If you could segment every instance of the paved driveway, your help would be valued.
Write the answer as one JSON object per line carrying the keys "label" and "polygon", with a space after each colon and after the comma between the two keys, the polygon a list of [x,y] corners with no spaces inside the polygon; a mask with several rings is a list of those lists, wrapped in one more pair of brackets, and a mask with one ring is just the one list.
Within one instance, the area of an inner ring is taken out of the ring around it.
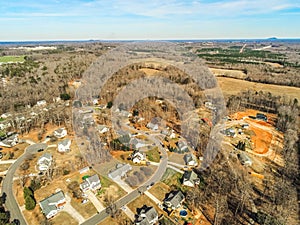
{"label": "paved driveway", "polygon": [[132,192],[133,190],[125,181],[120,178],[117,178],[112,180],[117,183],[120,187],[128,193]]}
{"label": "paved driveway", "polygon": [[84,222],[85,220],[77,210],[73,208],[70,202],[71,202],[71,201],[70,197],[66,194],[65,193],[66,203],[62,211],[65,211],[66,212],[76,220],[77,220],[79,224]]}
{"label": "paved driveway", "polygon": [[92,203],[94,205],[98,212],[102,211],[105,207],[103,205],[98,199],[92,191],[89,190],[85,192],[87,194],[88,198]]}

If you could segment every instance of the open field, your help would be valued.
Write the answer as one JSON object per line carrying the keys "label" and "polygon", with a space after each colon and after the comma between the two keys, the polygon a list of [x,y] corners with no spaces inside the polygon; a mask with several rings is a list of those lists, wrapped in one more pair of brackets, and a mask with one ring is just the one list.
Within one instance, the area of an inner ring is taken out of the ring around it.
{"label": "open field", "polygon": [[220,69],[216,68],[209,68],[210,71],[216,76],[222,76],[235,78],[240,79],[245,79],[247,76],[243,71],[239,70]]}
{"label": "open field", "polygon": [[25,61],[24,56],[1,56],[0,59],[0,63],[8,63],[19,62],[23,62]]}
{"label": "open field", "polygon": [[265,84],[253,82],[231,78],[223,77],[218,77],[216,78],[222,91],[223,91],[224,96],[235,95],[236,95],[242,91],[248,90],[252,90],[259,91],[264,90],[265,92],[269,92],[274,95],[280,96],[283,95],[283,94],[292,99],[296,98],[300,101],[300,88],[286,86],[267,84]]}

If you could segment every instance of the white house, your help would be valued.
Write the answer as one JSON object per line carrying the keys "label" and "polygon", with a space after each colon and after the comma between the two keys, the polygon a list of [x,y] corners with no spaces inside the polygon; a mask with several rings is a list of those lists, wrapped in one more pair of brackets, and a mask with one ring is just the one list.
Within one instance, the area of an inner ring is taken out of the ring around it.
{"label": "white house", "polygon": [[19,141],[18,134],[15,133],[15,134],[10,135],[4,139],[2,140],[0,140],[0,146],[6,147],[10,147],[8,148],[15,146],[17,144],[18,144]]}
{"label": "white house", "polygon": [[70,151],[71,141],[68,137],[67,139],[65,139],[62,141],[58,143],[58,152],[63,152],[61,153],[65,152],[69,152]]}
{"label": "white house", "polygon": [[98,125],[97,130],[98,128],[99,133],[101,133],[101,134],[105,133],[109,131],[109,128],[104,125]]}
{"label": "white house", "polygon": [[86,178],[84,182],[80,184],[80,189],[83,191],[91,190],[93,191],[97,190],[101,188],[101,183],[98,175],[96,174],[94,174],[94,175],[87,178]]}
{"label": "white house", "polygon": [[191,166],[197,166],[198,164],[197,159],[195,155],[191,153],[184,155],[184,160],[186,164],[186,165]]}
{"label": "white house", "polygon": [[99,101],[98,103],[98,99],[93,99],[93,105],[98,105]]}
{"label": "white house", "polygon": [[187,143],[183,140],[180,140],[179,142],[178,140],[177,147],[179,153],[188,152],[189,151]]}
{"label": "white house", "polygon": [[195,172],[191,171],[185,171],[184,175],[183,176],[183,185],[185,186],[194,187],[200,183],[200,180]]}
{"label": "white house", "polygon": [[39,106],[45,106],[47,104],[46,100],[39,100],[41,101],[37,101],[36,105]]}
{"label": "white house", "polygon": [[157,223],[158,221],[158,214],[155,208],[153,207],[148,207],[145,205],[139,210],[139,214],[136,216],[135,225],[152,225]]}
{"label": "white house", "polygon": [[50,153],[46,153],[44,154],[39,158],[37,164],[39,172],[40,171],[47,171],[51,165],[52,161],[52,155]]}
{"label": "white house", "polygon": [[48,197],[40,202],[39,204],[41,208],[43,213],[46,217],[48,219],[52,218],[54,216],[61,210],[64,208],[64,204],[66,203],[66,200],[63,192],[61,191],[58,192]]}
{"label": "white house", "polygon": [[137,138],[131,138],[129,142],[129,143],[131,147],[132,148],[137,150],[138,149],[146,146],[147,144],[145,143],[141,140]]}
{"label": "white house", "polygon": [[133,163],[141,163],[141,162],[146,160],[146,155],[138,151],[134,151],[131,156]]}
{"label": "white house", "polygon": [[150,121],[147,125],[147,129],[148,128],[154,131],[158,130],[159,127],[158,124],[155,124],[151,122]]}
{"label": "white house", "polygon": [[238,154],[238,157],[242,165],[248,166],[252,166],[252,161],[246,153],[242,152]]}
{"label": "white house", "polygon": [[2,120],[3,119],[7,119],[7,118],[12,116],[12,115],[8,113],[5,113],[1,115]]}
{"label": "white house", "polygon": [[67,134],[67,132],[65,128],[60,128],[56,130],[55,130],[53,134],[54,136],[58,138],[62,138],[66,136]]}

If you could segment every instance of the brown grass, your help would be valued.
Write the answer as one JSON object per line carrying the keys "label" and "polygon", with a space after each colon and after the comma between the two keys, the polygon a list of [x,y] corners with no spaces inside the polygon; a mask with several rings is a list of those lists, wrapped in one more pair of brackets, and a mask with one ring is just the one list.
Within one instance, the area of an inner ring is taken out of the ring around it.
{"label": "brown grass", "polygon": [[50,220],[53,224],[54,225],[78,225],[78,222],[73,218],[72,217],[72,216],[65,212],[59,212],[55,217]]}
{"label": "brown grass", "polygon": [[279,85],[265,84],[253,82],[231,78],[222,77],[218,77],[216,78],[217,80],[219,85],[225,96],[236,95],[240,93],[241,91],[250,90],[270,92],[273,95],[279,96],[284,95],[292,99],[296,98],[300,101],[300,88],[295,87],[283,86]]}
{"label": "brown grass", "polygon": [[155,184],[149,191],[151,194],[155,196],[158,200],[163,201],[166,195],[166,194],[170,192],[170,187],[167,185],[161,182],[159,182]]}
{"label": "brown grass", "polygon": [[97,211],[93,204],[89,201],[87,203],[83,204],[78,200],[76,200],[72,198],[71,203],[71,204],[75,210],[76,209],[86,220],[97,213]]}
{"label": "brown grass", "polygon": [[235,78],[241,79],[245,79],[247,76],[243,71],[239,70],[220,69],[216,68],[209,68],[210,71],[216,76],[223,76]]}

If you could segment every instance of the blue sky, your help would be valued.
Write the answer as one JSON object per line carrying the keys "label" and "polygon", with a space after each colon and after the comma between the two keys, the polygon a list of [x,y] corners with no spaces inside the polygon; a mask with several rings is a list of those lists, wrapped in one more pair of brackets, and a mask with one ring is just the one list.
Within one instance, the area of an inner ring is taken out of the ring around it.
{"label": "blue sky", "polygon": [[99,39],[210,39],[233,38],[265,38],[269,37],[300,38],[300,0],[190,0],[70,0],[0,0],[0,41],[9,40],[42,40]]}

